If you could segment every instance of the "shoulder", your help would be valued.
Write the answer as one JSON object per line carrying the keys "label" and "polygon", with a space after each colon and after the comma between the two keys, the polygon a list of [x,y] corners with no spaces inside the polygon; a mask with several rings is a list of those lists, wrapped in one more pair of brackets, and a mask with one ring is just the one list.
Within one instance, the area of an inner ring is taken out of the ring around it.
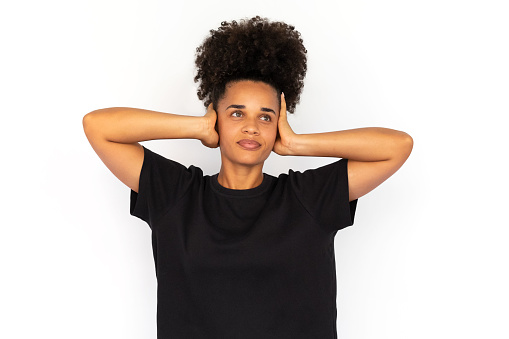
{"label": "shoulder", "polygon": [[289,169],[288,173],[282,173],[277,178],[277,185],[282,188],[284,187],[288,192],[292,192],[300,197],[304,196],[311,197],[321,194],[325,191],[332,192],[340,190],[343,191],[343,187],[348,187],[347,166],[348,159],[339,159],[331,163],[320,166],[316,168],[312,168],[303,170],[299,170]]}
{"label": "shoulder", "polygon": [[332,177],[343,174],[346,175],[348,168],[348,159],[339,159],[335,161],[315,168],[306,169],[302,171],[290,169],[287,175],[290,181],[314,181],[319,182],[328,180]]}
{"label": "shoulder", "polygon": [[164,171],[161,173],[167,173],[167,171],[176,171],[187,172],[199,176],[203,176],[203,172],[202,169],[194,165],[185,166],[185,165],[177,161],[164,156],[149,149],[143,146],[144,152],[144,160],[143,167],[151,167]]}

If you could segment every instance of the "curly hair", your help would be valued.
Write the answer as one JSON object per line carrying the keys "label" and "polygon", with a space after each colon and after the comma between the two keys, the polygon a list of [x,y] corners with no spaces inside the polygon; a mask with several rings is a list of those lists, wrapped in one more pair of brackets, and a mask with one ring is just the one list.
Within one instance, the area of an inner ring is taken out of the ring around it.
{"label": "curly hair", "polygon": [[205,108],[211,103],[216,111],[218,102],[224,95],[227,83],[244,80],[262,81],[274,87],[278,93],[284,92],[288,112],[293,113],[300,98],[307,69],[307,51],[304,46],[299,32],[294,27],[283,22],[271,22],[267,19],[257,16],[250,19],[243,19],[239,21],[223,22],[217,30],[210,30],[210,34],[196,50],[196,59],[197,73],[193,81],[199,82],[197,94],[200,100],[204,100]]}

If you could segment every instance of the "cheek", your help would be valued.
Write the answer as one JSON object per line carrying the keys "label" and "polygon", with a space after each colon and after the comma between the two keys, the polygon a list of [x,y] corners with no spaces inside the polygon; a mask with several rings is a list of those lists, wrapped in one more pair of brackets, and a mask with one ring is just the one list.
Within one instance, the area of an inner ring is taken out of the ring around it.
{"label": "cheek", "polygon": [[277,126],[269,126],[271,127],[266,130],[266,141],[269,145],[273,145],[275,142],[277,135]]}
{"label": "cheek", "polygon": [[221,138],[222,133],[226,130],[228,129],[226,128],[225,127],[225,120],[219,115],[218,114],[216,125],[216,130]]}
{"label": "cheek", "polygon": [[[217,126],[217,130],[219,137],[219,142],[224,141],[224,142],[232,140],[235,136],[234,129],[230,123],[229,125],[227,119],[220,119],[218,116]],[[224,147],[225,143],[223,143]]]}

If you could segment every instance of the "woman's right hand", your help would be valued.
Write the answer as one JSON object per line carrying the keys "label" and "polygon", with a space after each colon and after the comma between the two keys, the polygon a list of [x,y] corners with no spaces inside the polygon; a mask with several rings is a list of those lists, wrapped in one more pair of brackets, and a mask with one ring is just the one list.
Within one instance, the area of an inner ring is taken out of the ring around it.
{"label": "woman's right hand", "polygon": [[208,106],[206,114],[203,116],[204,122],[204,130],[203,135],[200,139],[203,145],[210,148],[217,148],[219,145],[219,137],[216,126],[217,120],[217,114],[213,108],[213,104],[212,103]]}

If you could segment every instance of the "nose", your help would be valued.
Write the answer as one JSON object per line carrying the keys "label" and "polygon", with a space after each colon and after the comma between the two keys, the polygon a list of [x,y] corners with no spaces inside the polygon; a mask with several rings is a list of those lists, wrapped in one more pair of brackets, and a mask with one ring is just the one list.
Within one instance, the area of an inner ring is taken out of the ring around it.
{"label": "nose", "polygon": [[258,135],[259,133],[259,129],[257,124],[255,120],[254,122],[253,119],[247,119],[244,126],[243,125],[242,132],[245,133],[249,134]]}

